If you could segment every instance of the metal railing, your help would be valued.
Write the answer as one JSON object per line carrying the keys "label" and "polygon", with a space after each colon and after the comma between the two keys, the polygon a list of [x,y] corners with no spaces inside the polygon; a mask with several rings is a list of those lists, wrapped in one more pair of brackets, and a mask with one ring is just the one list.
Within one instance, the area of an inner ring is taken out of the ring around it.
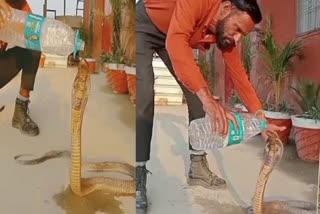
{"label": "metal railing", "polygon": [[[47,17],[48,12],[50,12],[54,13],[54,17],[56,18],[56,10],[50,9],[48,9],[48,0],[44,0],[43,9],[43,16],[46,17]],[[64,6],[63,8],[64,12],[64,17],[66,14],[66,0],[63,0]]]}

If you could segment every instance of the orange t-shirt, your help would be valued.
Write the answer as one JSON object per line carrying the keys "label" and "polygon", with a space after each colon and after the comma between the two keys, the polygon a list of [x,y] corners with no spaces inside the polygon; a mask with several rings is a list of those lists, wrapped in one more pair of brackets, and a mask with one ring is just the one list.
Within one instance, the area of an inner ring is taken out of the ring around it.
{"label": "orange t-shirt", "polygon": [[23,11],[32,12],[30,7],[26,0],[19,0],[15,1],[7,0],[5,1],[12,7],[16,9],[23,10]]}
{"label": "orange t-shirt", "polygon": [[[32,12],[32,11],[29,5],[26,0],[20,0],[13,2],[9,0],[6,0],[7,3],[12,7],[16,9],[23,10],[23,11]],[[4,51],[6,48],[8,44],[0,40],[0,51]]]}
{"label": "orange t-shirt", "polygon": [[[219,7],[221,0],[161,0],[144,0],[145,6],[148,14],[150,18],[157,27],[161,31],[167,35],[166,42],[166,47],[176,74],[179,80],[190,90],[195,93],[202,88],[208,88],[207,84],[202,75],[199,68],[195,62],[192,49],[200,46],[204,47],[209,44],[215,43],[215,36],[202,34],[208,24],[213,23],[213,18]],[[242,63],[240,55],[235,46],[230,50],[223,51],[222,53],[227,70],[230,74],[232,80],[239,95],[250,112],[255,112],[263,107],[252,85],[249,80]]]}

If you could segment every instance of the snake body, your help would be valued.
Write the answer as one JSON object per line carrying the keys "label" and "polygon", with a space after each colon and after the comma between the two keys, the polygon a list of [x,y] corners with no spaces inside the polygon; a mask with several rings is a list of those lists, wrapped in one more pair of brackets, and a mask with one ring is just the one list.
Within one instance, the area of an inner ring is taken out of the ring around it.
{"label": "snake body", "polygon": [[[28,160],[21,160],[20,158],[27,155],[20,155],[13,157],[18,163],[26,165],[32,165],[41,163],[49,159],[61,157],[71,157],[70,182],[70,188],[75,194],[81,197],[98,190],[102,190],[116,195],[135,195],[135,168],[129,164],[118,162],[82,163],[81,152],[81,131],[84,112],[88,97],[90,86],[90,79],[89,66],[86,60],[82,59],[79,64],[77,73],[73,83],[72,96],[72,113],[71,134],[72,140],[71,147],[71,151],[58,151],[60,150],[49,151],[39,158]],[[82,170],[100,172],[111,171],[126,174],[132,177],[132,179],[124,180],[101,176],[82,178]]]}
{"label": "snake body", "polygon": [[276,133],[271,131],[267,131],[268,139],[268,146],[269,150],[266,158],[261,169],[256,187],[255,193],[253,199],[252,207],[249,207],[248,214],[316,214],[316,206],[313,204],[308,202],[296,200],[280,201],[269,201],[263,202],[264,194],[267,182],[271,173],[281,160],[283,152],[283,145],[281,141]]}

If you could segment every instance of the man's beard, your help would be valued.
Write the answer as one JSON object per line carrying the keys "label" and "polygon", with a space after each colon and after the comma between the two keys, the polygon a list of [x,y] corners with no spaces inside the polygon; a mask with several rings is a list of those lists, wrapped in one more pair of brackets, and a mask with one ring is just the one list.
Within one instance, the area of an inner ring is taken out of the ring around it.
{"label": "man's beard", "polygon": [[224,50],[236,45],[234,39],[225,35],[224,34],[224,26],[227,18],[226,18],[222,20],[219,20],[217,23],[216,38],[216,42],[217,46],[220,50]]}

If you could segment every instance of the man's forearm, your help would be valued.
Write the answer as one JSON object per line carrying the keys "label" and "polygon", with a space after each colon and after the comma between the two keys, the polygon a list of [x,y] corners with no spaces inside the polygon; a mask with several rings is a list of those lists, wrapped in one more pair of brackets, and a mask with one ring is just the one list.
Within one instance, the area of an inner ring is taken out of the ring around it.
{"label": "man's forearm", "polygon": [[203,104],[204,103],[208,101],[208,100],[212,99],[212,95],[208,87],[202,87],[204,88],[200,88],[196,93],[196,94]]}

